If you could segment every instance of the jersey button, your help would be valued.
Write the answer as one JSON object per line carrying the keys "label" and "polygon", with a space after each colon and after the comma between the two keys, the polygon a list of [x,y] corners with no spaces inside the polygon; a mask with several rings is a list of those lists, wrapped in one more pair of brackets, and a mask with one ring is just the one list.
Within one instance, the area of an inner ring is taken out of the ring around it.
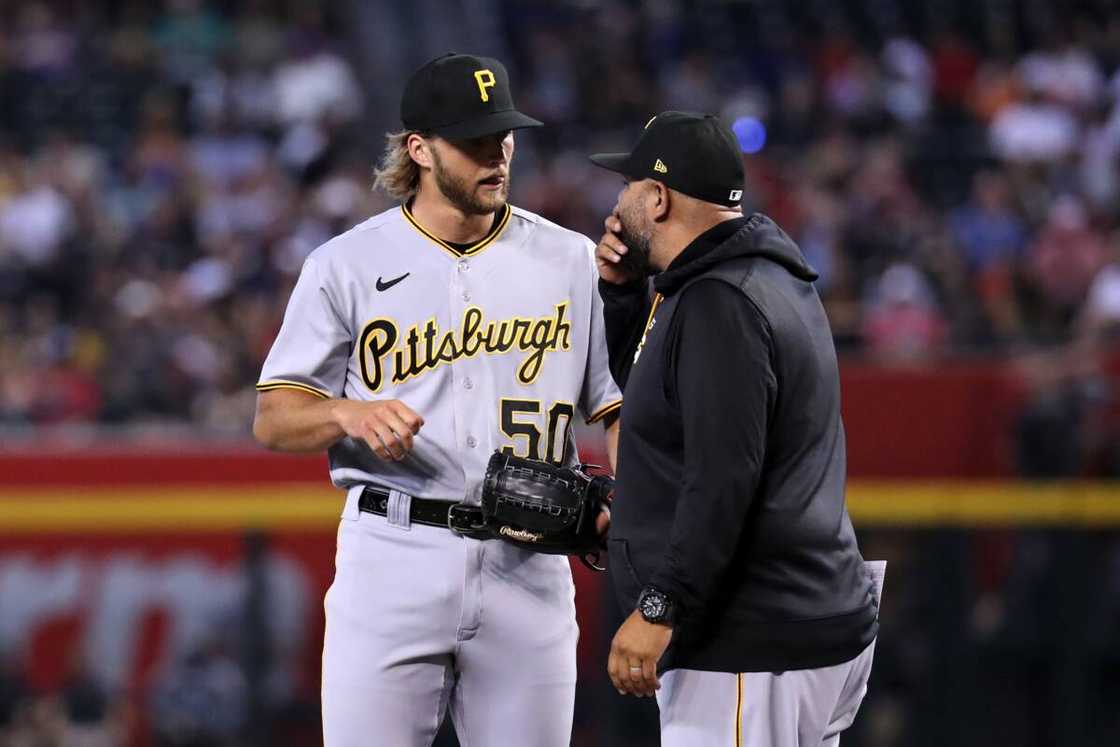
{"label": "jersey button", "polygon": [[459,272],[466,272],[470,269],[470,265],[467,259],[461,259],[458,263],[458,268]]}
{"label": "jersey button", "polygon": [[468,390],[472,389],[474,383],[468,378],[463,379],[463,387]]}
{"label": "jersey button", "polygon": [[466,443],[469,448],[475,448],[477,445],[477,440],[473,436],[469,436],[466,440]]}
{"label": "jersey button", "polygon": [[471,299],[471,295],[468,291],[464,291],[462,295],[462,298],[464,302],[469,302]]}

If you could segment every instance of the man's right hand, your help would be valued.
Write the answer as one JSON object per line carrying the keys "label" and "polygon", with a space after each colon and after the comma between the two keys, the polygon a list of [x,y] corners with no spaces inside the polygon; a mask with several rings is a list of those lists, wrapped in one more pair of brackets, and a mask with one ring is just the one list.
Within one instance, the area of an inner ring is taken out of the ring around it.
{"label": "man's right hand", "polygon": [[620,285],[626,285],[634,282],[639,279],[637,275],[629,272],[622,263],[623,256],[627,254],[628,250],[619,237],[622,227],[621,222],[616,213],[612,213],[604,222],[605,232],[596,248],[596,262],[600,278],[609,283]]}
{"label": "man's right hand", "polygon": [[335,420],[347,436],[365,441],[380,458],[387,461],[400,461],[412,450],[415,436],[424,424],[423,419],[399,399],[370,401],[338,400],[335,407]]}

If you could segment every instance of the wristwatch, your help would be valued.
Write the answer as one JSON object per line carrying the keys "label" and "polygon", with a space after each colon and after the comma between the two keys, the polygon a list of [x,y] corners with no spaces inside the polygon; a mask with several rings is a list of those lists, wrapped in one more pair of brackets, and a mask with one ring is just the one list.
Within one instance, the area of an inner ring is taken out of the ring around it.
{"label": "wristwatch", "polygon": [[637,605],[637,609],[646,621],[655,624],[672,625],[676,615],[676,606],[672,599],[664,592],[653,587],[645,587],[640,594]]}

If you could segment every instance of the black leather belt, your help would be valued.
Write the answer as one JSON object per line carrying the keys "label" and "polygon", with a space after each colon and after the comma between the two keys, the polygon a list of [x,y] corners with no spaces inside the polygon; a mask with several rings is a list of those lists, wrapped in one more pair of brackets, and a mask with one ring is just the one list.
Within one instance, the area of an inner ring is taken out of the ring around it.
{"label": "black leather belt", "polygon": [[[481,508],[455,502],[411,497],[409,517],[411,523],[440,527],[461,535],[476,539],[493,539],[493,534],[484,527]],[[371,486],[363,489],[358,506],[360,511],[387,517],[390,497],[390,490]]]}

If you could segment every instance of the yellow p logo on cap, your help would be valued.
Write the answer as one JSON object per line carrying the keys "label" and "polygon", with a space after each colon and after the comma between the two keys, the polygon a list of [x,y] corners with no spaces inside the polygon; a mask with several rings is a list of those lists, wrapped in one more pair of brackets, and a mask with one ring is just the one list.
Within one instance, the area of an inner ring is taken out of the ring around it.
{"label": "yellow p logo on cap", "polygon": [[475,72],[474,74],[482,102],[488,102],[489,100],[487,89],[496,86],[496,80],[492,71],[488,69],[483,69]]}

